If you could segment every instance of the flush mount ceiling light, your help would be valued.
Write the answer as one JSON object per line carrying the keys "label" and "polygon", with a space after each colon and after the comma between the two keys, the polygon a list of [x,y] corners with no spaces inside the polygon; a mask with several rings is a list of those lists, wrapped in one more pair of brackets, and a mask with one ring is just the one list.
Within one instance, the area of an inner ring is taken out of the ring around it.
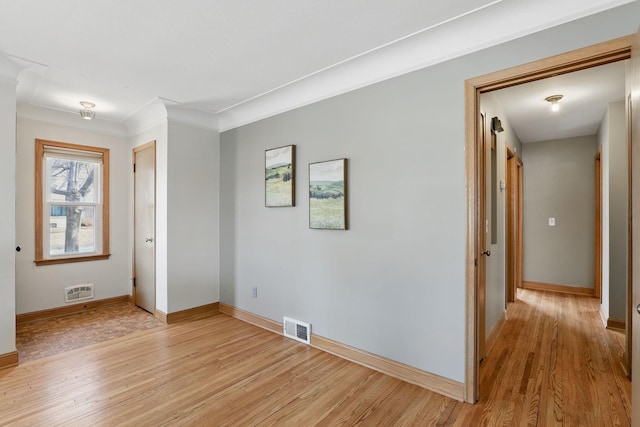
{"label": "flush mount ceiling light", "polygon": [[85,101],[81,101],[80,104],[83,108],[79,112],[82,118],[88,120],[92,120],[95,116],[95,112],[91,110],[95,107],[95,104],[90,102]]}
{"label": "flush mount ceiling light", "polygon": [[551,104],[551,110],[555,112],[559,110],[560,106],[559,107],[559,102],[563,97],[563,95],[553,95],[548,97],[544,99]]}

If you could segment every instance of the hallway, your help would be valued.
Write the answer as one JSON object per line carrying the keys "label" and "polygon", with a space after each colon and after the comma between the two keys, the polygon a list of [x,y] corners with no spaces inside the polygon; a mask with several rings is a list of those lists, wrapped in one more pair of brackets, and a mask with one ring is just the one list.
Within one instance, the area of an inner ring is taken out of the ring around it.
{"label": "hallway", "polygon": [[529,425],[630,426],[631,408],[631,383],[625,376],[622,366],[625,338],[623,333],[605,329],[599,315],[599,302],[596,298],[550,292],[518,289],[518,301],[509,305],[508,319],[497,341],[480,368],[480,402],[470,409],[467,405],[456,421],[456,425]]}

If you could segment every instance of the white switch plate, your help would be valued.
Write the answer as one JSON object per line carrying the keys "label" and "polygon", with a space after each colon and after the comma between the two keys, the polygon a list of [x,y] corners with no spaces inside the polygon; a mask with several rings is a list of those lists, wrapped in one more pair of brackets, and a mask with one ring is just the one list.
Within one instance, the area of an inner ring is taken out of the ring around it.
{"label": "white switch plate", "polygon": [[548,220],[548,225],[550,226],[554,226],[556,225],[556,221],[554,220],[557,220],[553,217],[549,217]]}

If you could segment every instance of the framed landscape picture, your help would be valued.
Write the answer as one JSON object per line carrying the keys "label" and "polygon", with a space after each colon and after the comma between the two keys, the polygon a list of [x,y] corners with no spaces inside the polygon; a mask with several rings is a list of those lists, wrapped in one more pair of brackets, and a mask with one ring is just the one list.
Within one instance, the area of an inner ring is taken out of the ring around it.
{"label": "framed landscape picture", "polygon": [[323,229],[344,230],[348,230],[347,211],[347,159],[339,159],[309,164],[309,227],[312,229]]}
{"label": "framed landscape picture", "polygon": [[265,207],[290,207],[295,206],[295,145],[291,145],[282,147],[271,149],[265,151]]}

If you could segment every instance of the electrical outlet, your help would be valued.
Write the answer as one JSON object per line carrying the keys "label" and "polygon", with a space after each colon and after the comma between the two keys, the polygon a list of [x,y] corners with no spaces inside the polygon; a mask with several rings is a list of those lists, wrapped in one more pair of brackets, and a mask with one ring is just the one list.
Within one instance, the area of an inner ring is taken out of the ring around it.
{"label": "electrical outlet", "polygon": [[555,226],[556,224],[556,218],[552,217],[549,217],[548,220],[548,225],[551,226]]}
{"label": "electrical outlet", "polygon": [[252,287],[252,296],[253,298],[257,298],[258,296],[258,288],[256,287]]}

